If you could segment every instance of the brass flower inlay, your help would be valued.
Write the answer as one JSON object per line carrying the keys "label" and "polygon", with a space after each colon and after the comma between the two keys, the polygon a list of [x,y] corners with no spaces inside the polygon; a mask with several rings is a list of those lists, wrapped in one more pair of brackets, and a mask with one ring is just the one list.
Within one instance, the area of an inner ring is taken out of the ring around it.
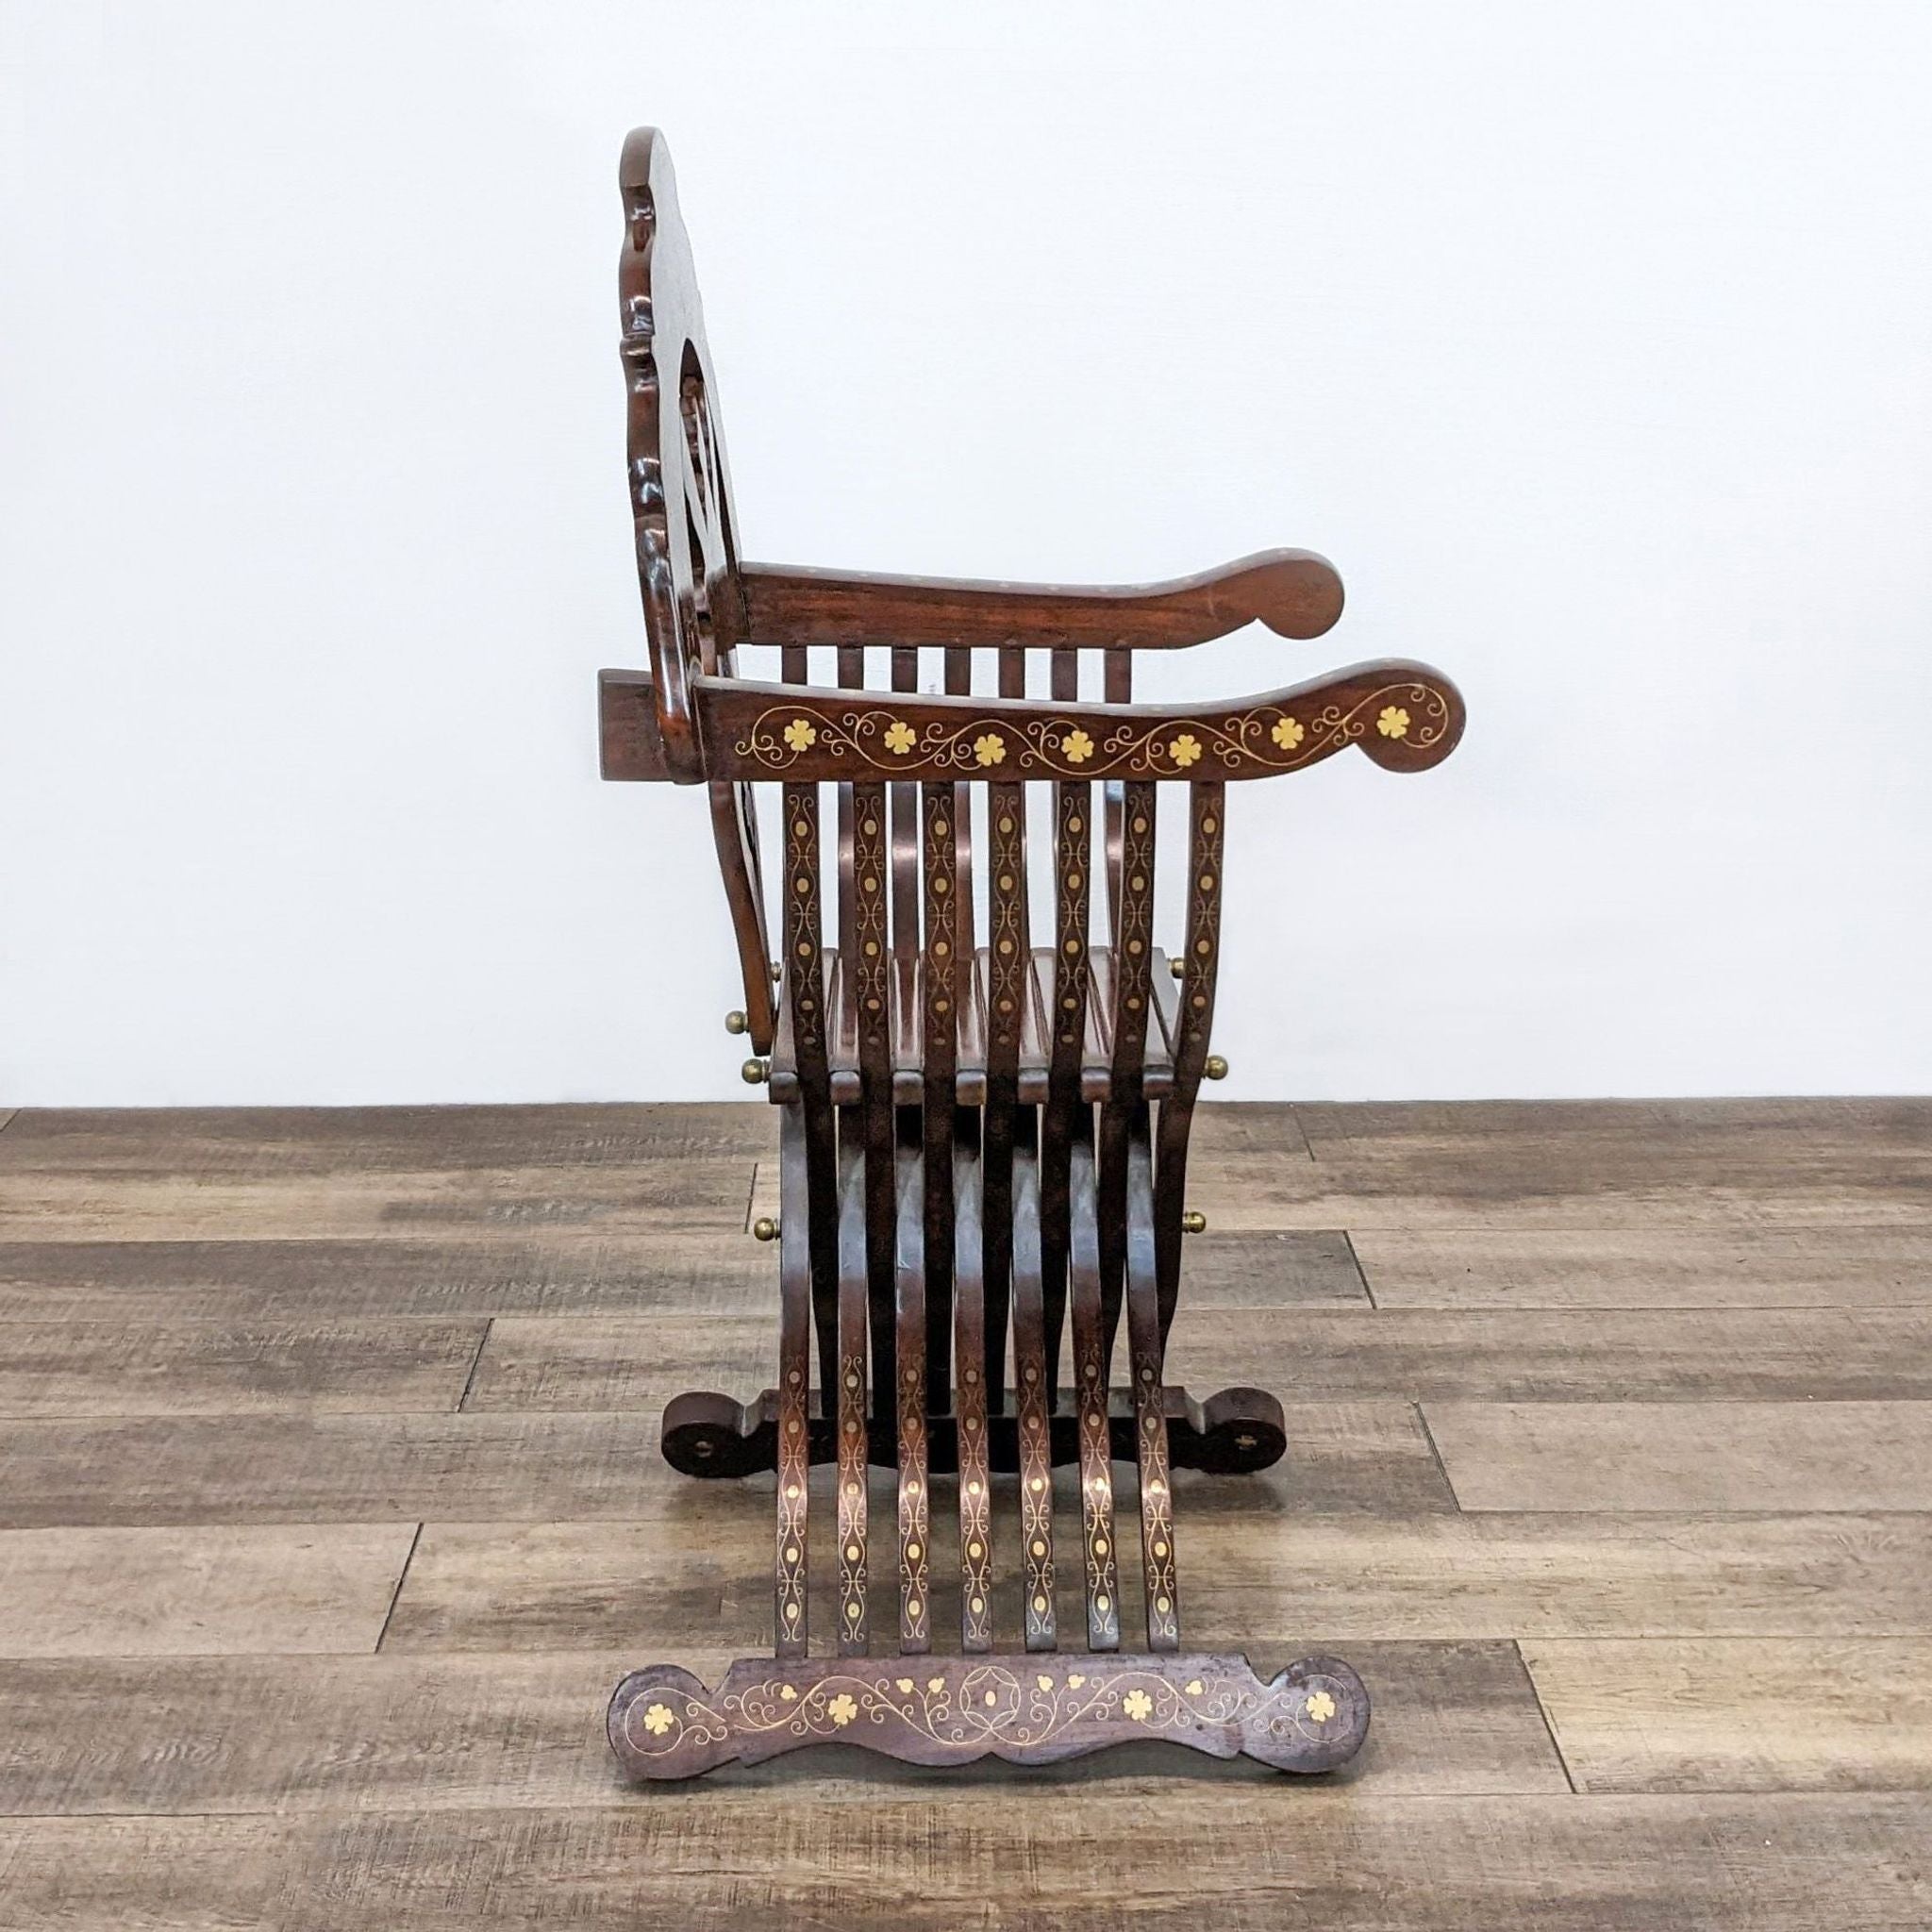
{"label": "brass flower inlay", "polygon": [[893,720],[884,732],[884,742],[892,753],[902,757],[910,751],[915,741],[915,734],[910,726],[902,720]]}
{"label": "brass flower inlay", "polygon": [[983,767],[989,767],[1002,762],[1007,755],[1003,739],[996,733],[985,733],[974,740],[974,750],[977,763]]}
{"label": "brass flower inlay", "polygon": [[909,1678],[902,1677],[896,1680],[896,1689],[902,1694],[908,1694],[912,1692],[915,1687],[913,1681]]}
{"label": "brass flower inlay", "polygon": [[1407,708],[1391,706],[1382,708],[1377,719],[1377,730],[1386,737],[1398,740],[1407,736],[1410,724],[1410,716]]}
{"label": "brass flower inlay", "polygon": [[1316,1723],[1324,1723],[1335,1714],[1336,1706],[1333,1698],[1326,1690],[1317,1690],[1308,1696],[1306,1706],[1306,1713],[1310,1720]]}
{"label": "brass flower inlay", "polygon": [[1169,746],[1170,755],[1176,766],[1186,770],[1200,758],[1202,750],[1199,741],[1191,733],[1183,733],[1175,738]]}
{"label": "brass flower inlay", "polygon": [[1146,1692],[1137,1688],[1128,1691],[1123,1699],[1123,1709],[1127,1716],[1137,1721],[1144,1722],[1152,1715],[1153,1702]]}
{"label": "brass flower inlay", "polygon": [[1190,1681],[1185,1688],[1187,1694],[1191,1696],[1199,1696],[1203,1694],[1204,1687],[1202,1680],[1197,1678]]}
{"label": "brass flower inlay", "polygon": [[1271,733],[1272,740],[1276,746],[1284,750],[1293,750],[1305,738],[1305,728],[1298,720],[1291,716],[1284,716],[1275,723]]}
{"label": "brass flower inlay", "polygon": [[1036,1681],[1039,1690],[1043,1692],[1050,1691],[1053,1688],[1053,1679],[1044,1674],[1037,1674]]}
{"label": "brass flower inlay", "polygon": [[1094,747],[1091,736],[1082,729],[1076,727],[1069,731],[1063,738],[1060,744],[1061,753],[1071,763],[1083,763],[1091,757]]}
{"label": "brass flower inlay", "polygon": [[815,726],[808,720],[802,717],[794,719],[784,727],[783,736],[786,742],[794,752],[803,753],[815,742],[818,735]]}
{"label": "brass flower inlay", "polygon": [[1066,1681],[1070,1689],[1077,1690],[1083,1687],[1087,1680],[1083,1674],[1070,1674]]}
{"label": "brass flower inlay", "polygon": [[830,1701],[827,1707],[827,1713],[834,1724],[841,1727],[848,1725],[858,1714],[858,1707],[854,1699],[848,1694],[841,1693]]}
{"label": "brass flower inlay", "polygon": [[795,1701],[798,1694],[796,1689],[788,1683],[780,1687],[778,1694],[782,1700],[787,1702]]}
{"label": "brass flower inlay", "polygon": [[945,1689],[945,1683],[942,1677],[935,1676],[927,1680],[927,1690],[932,1693],[937,1694]]}
{"label": "brass flower inlay", "polygon": [[653,1703],[645,1712],[642,1721],[646,1729],[656,1736],[661,1736],[670,1729],[675,1721],[673,1712],[661,1703]]}

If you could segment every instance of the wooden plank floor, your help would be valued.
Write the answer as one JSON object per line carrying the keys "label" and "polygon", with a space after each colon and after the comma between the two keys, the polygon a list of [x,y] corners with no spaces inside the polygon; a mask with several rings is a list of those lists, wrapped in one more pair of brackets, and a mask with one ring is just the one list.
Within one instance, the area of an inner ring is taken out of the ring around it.
{"label": "wooden plank floor", "polygon": [[[1197,1389],[1258,1381],[1287,1403],[1291,1457],[1261,1476],[1177,1482],[1189,1644],[1247,1650],[1264,1670],[1318,1645],[1351,1657],[1376,1696],[1375,1730],[1357,1765],[1321,1785],[1141,1748],[1047,1772],[918,1773],[834,1749],[679,1789],[625,1789],[602,1742],[602,1704],[625,1667],[672,1657],[708,1674],[769,1643],[770,1486],[685,1482],[658,1457],[658,1409],[685,1386],[751,1392],[772,1378],[774,1259],[743,1232],[772,1196],[773,1121],[764,1107],[0,1113],[0,1926],[395,1931],[535,1924],[1455,1928],[1922,1928],[1932,1924],[1932,1101],[1210,1108],[1200,1122],[1194,1193],[1213,1230],[1192,1241],[1173,1372]],[[872,1565],[889,1626],[891,1551],[883,1540]]]}

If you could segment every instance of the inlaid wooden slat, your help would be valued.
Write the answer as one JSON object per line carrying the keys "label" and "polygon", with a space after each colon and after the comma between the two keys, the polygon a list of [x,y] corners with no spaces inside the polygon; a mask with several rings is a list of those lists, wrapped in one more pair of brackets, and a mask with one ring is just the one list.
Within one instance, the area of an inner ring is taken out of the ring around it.
{"label": "inlaid wooden slat", "polygon": [[[1051,974],[1035,975],[1037,990],[1044,991],[1050,1050],[1047,1102],[1041,1115],[1041,1240],[1046,1360],[1055,1366],[1059,1362],[1067,1296],[1071,1206],[1071,1151],[1081,1103],[1081,1064],[1086,1027],[1091,850],[1091,786],[1065,783],[1055,788],[1055,942]],[[1056,696],[1076,690],[1076,661],[1064,652],[1054,658]],[[1058,1403],[1058,1375],[1054,1374],[1049,1404]]]}
{"label": "inlaid wooden slat", "polygon": [[1110,1358],[1118,1325],[1124,1277],[1129,1172],[1129,1143],[1134,1121],[1142,1105],[1141,1081],[1148,1036],[1155,865],[1155,786],[1131,782],[1124,788],[1121,817],[1122,831],[1111,958],[1108,1098],[1101,1109],[1098,1135],[1098,1208],[1102,1258],[1104,1342]]}
{"label": "inlaid wooden slat", "polygon": [[841,1134],[841,1202],[840,1235],[839,1367],[836,1407],[838,1416],[837,1507],[839,1605],[837,1641],[840,1656],[863,1656],[868,1644],[868,1525],[867,1349],[869,1331],[869,1238],[866,1168],[870,1151],[849,1121]]}
{"label": "inlaid wooden slat", "polygon": [[1003,1404],[1007,1332],[1011,1291],[1015,1154],[1021,1033],[1024,1008],[1032,990],[1027,924],[1024,787],[993,784],[988,786],[990,930],[986,998],[987,1032],[987,1086],[982,1131],[981,1177],[986,1225],[983,1240],[987,1328],[986,1368],[990,1407],[997,1413]]}
{"label": "inlaid wooden slat", "polygon": [[950,1407],[953,1377],[952,1310],[955,1234],[954,1145],[959,990],[972,958],[958,952],[958,878],[955,816],[958,801],[958,788],[934,784],[922,789],[924,943],[922,966],[924,1072],[922,1127],[927,1323],[925,1342],[928,1407],[937,1413]]}
{"label": "inlaid wooden slat", "polygon": [[0,1532],[0,1657],[372,1651],[378,1641],[410,1553],[416,1526],[412,1522],[275,1527],[64,1528]]}
{"label": "inlaid wooden slat", "polygon": [[798,1090],[805,1195],[813,1309],[817,1326],[821,1384],[828,1384],[836,1352],[837,1259],[836,1122],[832,1105],[828,1048],[828,985],[824,969],[818,788],[809,784],[784,787],[783,1001]]}
{"label": "inlaid wooden slat", "polygon": [[987,1447],[987,1396],[980,1173],[976,1147],[969,1141],[956,1150],[956,1358],[958,1374],[954,1405],[959,1432],[958,1487],[962,1653],[989,1652],[992,1645],[992,1536],[991,1484]]}
{"label": "inlaid wooden slat", "polygon": [[923,1162],[919,1152],[907,1148],[899,1156],[896,1269],[897,1308],[897,1512],[899,1603],[899,1647],[902,1654],[921,1654],[931,1648],[929,1494],[930,1485],[926,1446],[926,1328]]}
{"label": "inlaid wooden slat", "polygon": [[1663,1639],[1637,1641],[1537,1640],[1524,1646],[1524,1657],[1577,1789],[1584,1792],[1932,1790],[1932,1638],[1824,1640]]}
{"label": "inlaid wooden slat", "polygon": [[1014,1166],[1012,1266],[1015,1384],[1020,1452],[1019,1491],[1023,1571],[1023,1615],[1025,1648],[1030,1652],[1051,1651],[1058,1645],[1057,1593],[1053,1531],[1054,1501],[1047,1389],[1051,1369],[1045,1358],[1041,1279],[1039,1173],[1037,1153],[1029,1146],[1016,1155]]}
{"label": "inlaid wooden slat", "polygon": [[775,1656],[795,1658],[807,1655],[809,1633],[808,1553],[810,1362],[813,1273],[812,1242],[808,1228],[808,1133],[802,1105],[782,1109],[781,1132],[784,1204],[779,1241],[780,1316],[774,1549],[774,1621]]}
{"label": "inlaid wooden slat", "polygon": [[[1131,1377],[1134,1398],[1148,1650],[1158,1654],[1179,1649],[1180,1630],[1173,1504],[1163,1395],[1162,1355],[1154,1242],[1151,1159],[1143,1109],[1132,1127],[1127,1149],[1127,1218],[1124,1268]],[[1134,804],[1128,799],[1130,852]]]}
{"label": "inlaid wooden slat", "polygon": [[1156,1163],[1155,1222],[1160,1327],[1163,1339],[1169,1334],[1178,1296],[1190,1136],[1195,1102],[1207,1061],[1216,980],[1225,833],[1225,786],[1205,780],[1191,785],[1186,932],[1176,1017],[1170,1030],[1174,1069],[1173,1091],[1159,1103]]}
{"label": "inlaid wooden slat", "polygon": [[1478,1404],[1431,1402],[1425,1416],[1464,1509],[1657,1510],[1932,1510],[1932,1402]]}
{"label": "inlaid wooden slat", "polygon": [[878,1418],[890,1424],[893,1410],[895,1341],[894,1234],[896,1216],[895,1135],[889,1026],[891,950],[888,913],[890,884],[886,791],[880,784],[863,784],[853,787],[854,845],[850,894],[855,909],[850,965],[858,1024],[861,1096],[857,1112],[847,1115],[847,1125],[862,1132],[873,1384]]}
{"label": "inlaid wooden slat", "polygon": [[1108,1416],[1109,1377],[1103,1341],[1099,1243],[1095,1206],[1095,1177],[1091,1141],[1082,1136],[1070,1150],[1070,1230],[1069,1273],[1072,1303],[1074,1394],[1079,1428],[1079,1471],[1089,1649],[1098,1651],[1117,1650],[1120,1642],[1120,1591],[1110,1459],[1111,1442]]}

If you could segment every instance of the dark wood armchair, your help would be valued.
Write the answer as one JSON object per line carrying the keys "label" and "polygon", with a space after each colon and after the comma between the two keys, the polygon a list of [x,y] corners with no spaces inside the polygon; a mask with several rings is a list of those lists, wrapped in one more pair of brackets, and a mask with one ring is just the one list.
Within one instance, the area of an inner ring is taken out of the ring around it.
{"label": "dark wood armchair", "polygon": [[[1255,697],[1170,708],[1132,704],[1134,653],[1192,645],[1257,620],[1287,638],[1319,637],[1341,613],[1341,581],[1321,557],[1282,549],[1166,585],[1094,591],[852,575],[741,562],[700,309],[664,139],[645,128],[628,138],[620,170],[627,230],[620,272],[630,481],[651,669],[601,676],[604,776],[704,785],[744,977],[743,1030],[780,1119],[779,1278],[777,1385],[748,1405],[707,1392],[677,1397],[664,1414],[664,1455],[693,1476],[776,1471],[773,1657],[735,1663],[716,1690],[672,1664],[633,1672],[614,1692],[608,1735],[627,1773],[671,1778],[833,1740],[923,1762],[1047,1761],[1148,1736],[1308,1772],[1344,1762],[1366,1734],[1368,1696],[1345,1662],[1311,1657],[1263,1683],[1241,1657],[1182,1651],[1171,1469],[1257,1470],[1285,1451],[1281,1406],[1260,1390],[1230,1388],[1199,1404],[1163,1380],[1163,1353],[1180,1286],[1190,1126],[1201,1081],[1225,1071],[1210,1054],[1228,783],[1303,770],[1354,744],[1394,772],[1434,766],[1457,744],[1464,708],[1443,675],[1418,663],[1374,661]],[[1155,825],[1163,790],[1188,813],[1188,868],[1178,950],[1155,942]],[[869,1469],[896,1474],[897,1631],[874,1637]],[[815,1616],[807,1573],[811,1466],[831,1464],[837,1591]],[[1033,786],[1050,802],[1050,920],[1035,921],[1025,809]],[[768,893],[754,817],[757,786],[775,788],[783,872]],[[1078,1571],[1085,1629],[1062,1647],[1060,1566]],[[992,1494],[1001,1476],[1017,1483],[1018,1530],[997,1550]],[[781,683],[741,678],[738,647],[776,645]],[[1138,1524],[1120,1550],[1115,1466],[1133,1467]],[[948,1561],[935,1560],[936,1477],[950,1477]],[[1104,662],[1104,702],[1078,696],[1081,653]],[[866,647],[889,651],[890,690],[865,688]],[[941,664],[945,695],[919,694],[922,652]],[[997,696],[974,691],[975,655],[996,666]],[[1054,1470],[1078,1473],[1058,1524]],[[812,649],[824,646],[836,682],[812,681]],[[957,1623],[958,1656],[935,1651],[935,1632]],[[994,1614],[1017,1575],[1011,1629]]]}

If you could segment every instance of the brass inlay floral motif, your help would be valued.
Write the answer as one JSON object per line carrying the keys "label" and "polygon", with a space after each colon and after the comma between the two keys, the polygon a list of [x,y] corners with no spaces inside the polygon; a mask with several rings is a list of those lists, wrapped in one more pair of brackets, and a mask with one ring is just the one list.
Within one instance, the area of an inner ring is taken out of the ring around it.
{"label": "brass inlay floral motif", "polygon": [[967,774],[1005,763],[1013,751],[1014,776],[1054,775],[1173,776],[1205,761],[1231,775],[1292,771],[1362,738],[1372,725],[1380,736],[1425,752],[1443,739],[1453,724],[1449,700],[1436,685],[1406,676],[1354,697],[1346,695],[1290,710],[1268,705],[1176,724],[1121,716],[1117,721],[1050,712],[1019,718],[954,713],[919,722],[849,705],[808,718],[790,708],[761,710],[733,744],[734,755],[776,774],[812,749],[886,771],[913,758],[935,774]]}
{"label": "brass inlay floral motif", "polygon": [[851,1732],[891,1751],[894,1729],[963,1762],[990,1752],[1018,1753],[1054,1744],[1078,1728],[1088,1747],[1106,1742],[1105,1726],[1123,1724],[1188,1740],[1212,1728],[1232,1732],[1237,1749],[1333,1746],[1337,1733],[1327,1728],[1342,1710],[1337,1677],[1291,1671],[1273,1684],[1263,1683],[1239,1659],[1201,1659],[1211,1667],[1178,1686],[1146,1659],[1091,1660],[1080,1671],[1030,1667],[1024,1675],[1001,1662],[961,1659],[920,1684],[864,1662],[798,1664],[795,1682],[781,1666],[737,1666],[717,1693],[686,1689],[690,1681],[649,1685],[629,1706],[616,1732],[628,1754],[641,1767],[675,1757],[717,1763],[736,1746],[768,1740],[756,1756]]}

